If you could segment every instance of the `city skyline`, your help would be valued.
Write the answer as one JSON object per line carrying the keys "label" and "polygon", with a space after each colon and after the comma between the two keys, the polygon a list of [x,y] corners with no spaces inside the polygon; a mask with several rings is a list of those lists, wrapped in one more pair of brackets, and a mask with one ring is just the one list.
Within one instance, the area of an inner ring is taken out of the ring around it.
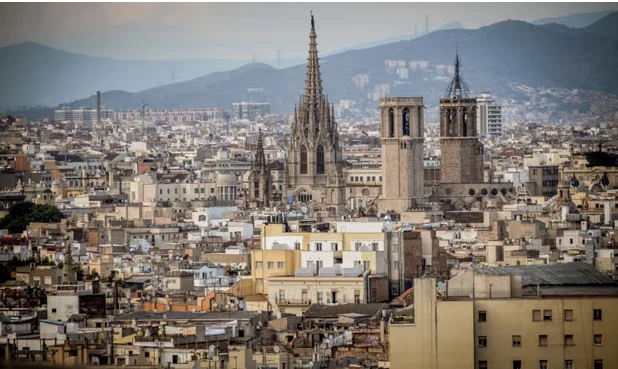
{"label": "city skyline", "polygon": [[157,3],[122,4],[58,4],[3,4],[0,14],[0,47],[23,42],[35,42],[59,49],[95,57],[109,57],[119,59],[147,59],[158,60],[181,59],[218,59],[251,60],[254,54],[257,60],[273,60],[280,50],[283,58],[303,58],[305,53],[303,36],[309,12],[313,11],[319,19],[316,26],[322,37],[318,41],[322,56],[355,46],[405,36],[424,33],[427,16],[430,32],[450,23],[460,23],[467,28],[477,28],[508,19],[532,22],[537,19],[608,10],[618,10],[618,3],[545,3],[529,4],[509,3],[503,4],[481,3],[390,3],[386,4],[368,3],[357,4],[345,3],[326,4],[290,3],[247,3],[242,5],[217,3],[198,4],[190,3],[169,4]]}

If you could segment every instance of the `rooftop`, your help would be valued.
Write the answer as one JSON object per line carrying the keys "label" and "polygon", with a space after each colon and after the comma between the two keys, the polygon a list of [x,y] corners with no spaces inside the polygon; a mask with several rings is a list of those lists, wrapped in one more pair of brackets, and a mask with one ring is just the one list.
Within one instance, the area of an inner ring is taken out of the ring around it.
{"label": "rooftop", "polygon": [[586,263],[575,262],[570,263],[522,266],[510,266],[479,268],[473,269],[475,274],[481,274],[493,276],[518,275],[522,275],[522,287],[539,285],[544,286],[587,285],[606,285],[618,287],[617,283],[607,276],[598,271],[592,266]]}
{"label": "rooftop", "polygon": [[388,304],[382,303],[358,304],[354,303],[352,304],[326,305],[312,304],[304,314],[305,318],[334,318],[342,315],[357,314],[372,317],[381,312]]}

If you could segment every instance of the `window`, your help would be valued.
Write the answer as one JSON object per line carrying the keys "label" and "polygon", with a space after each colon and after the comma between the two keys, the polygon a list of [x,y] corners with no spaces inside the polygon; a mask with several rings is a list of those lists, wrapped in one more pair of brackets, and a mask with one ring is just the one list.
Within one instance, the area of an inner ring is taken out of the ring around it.
{"label": "window", "polygon": [[263,262],[261,261],[257,261],[256,264],[256,269],[262,269],[263,267]]}
{"label": "window", "polygon": [[573,310],[568,309],[564,311],[564,320],[567,321],[573,321]]}
{"label": "window", "polygon": [[150,352],[147,352],[147,350],[144,354],[145,357],[148,358],[150,357]]}
{"label": "window", "polygon": [[268,262],[267,264],[267,268],[270,269],[274,269],[274,262]]}
{"label": "window", "polygon": [[244,329],[240,329],[238,332],[238,337],[242,338],[245,337],[245,333]]}
{"label": "window", "polygon": [[373,242],[371,243],[372,251],[377,251],[378,245],[378,243],[377,242]]}
{"label": "window", "polygon": [[479,311],[478,314],[478,322],[486,322],[487,320],[486,311]]}
{"label": "window", "polygon": [[186,194],[187,193],[186,188],[183,188],[183,194]]}
{"label": "window", "polygon": [[263,280],[262,278],[258,278],[257,280],[256,278],[256,285],[259,286],[263,286]]}
{"label": "window", "polygon": [[563,368],[568,369],[574,369],[574,367],[573,360],[565,360],[565,367]]}
{"label": "window", "polygon": [[547,360],[540,360],[539,363],[539,369],[548,369]]}
{"label": "window", "polygon": [[533,322],[534,320],[536,322],[541,321],[541,311],[539,310],[533,310]]}
{"label": "window", "polygon": [[360,251],[361,246],[362,246],[361,242],[357,242],[356,241],[355,246],[356,251]]}
{"label": "window", "polygon": [[409,110],[407,107],[403,109],[402,116],[402,134],[405,136],[410,136],[410,115]]}
{"label": "window", "polygon": [[603,369],[603,360],[599,359],[595,359],[597,360],[594,360],[594,365],[593,369]]}
{"label": "window", "polygon": [[394,127],[394,112],[393,108],[390,108],[388,114],[388,136],[390,137],[394,137],[395,130]]}
{"label": "window", "polygon": [[602,335],[600,334],[595,334],[594,337],[594,345],[602,345]]}
{"label": "window", "polygon": [[323,174],[325,173],[324,154],[324,150],[322,145],[318,145],[317,149],[316,150],[316,173],[319,174]]}
{"label": "window", "polygon": [[481,369],[486,369],[488,368],[487,361],[479,361],[479,363],[478,368]]}
{"label": "window", "polygon": [[338,243],[334,242],[332,244],[331,242],[331,247],[333,251],[338,251]]}
{"label": "window", "polygon": [[305,146],[301,147],[300,156],[300,174],[307,174],[307,152]]}
{"label": "window", "polygon": [[543,321],[552,321],[552,311],[550,310],[544,310],[543,313]]}
{"label": "window", "polygon": [[478,346],[481,347],[487,347],[487,337],[485,336],[479,336],[478,339]]}
{"label": "window", "polygon": [[522,365],[520,360],[514,360],[513,363],[513,369],[522,369]]}
{"label": "window", "polygon": [[57,309],[56,308],[52,308],[52,313],[56,313],[57,311]]}
{"label": "window", "polygon": [[323,302],[323,292],[317,292],[317,302],[318,304],[322,304]]}
{"label": "window", "polygon": [[178,359],[178,355],[173,355],[172,358],[172,363],[177,364],[179,362]]}
{"label": "window", "polygon": [[295,242],[295,248],[296,250],[300,250],[300,246],[301,246],[300,242]]}
{"label": "window", "polygon": [[128,355],[133,355],[133,351],[131,350],[130,349],[128,353],[130,354]]}
{"label": "window", "polygon": [[543,346],[544,347],[548,345],[548,339],[547,335],[539,335],[539,346]]}
{"label": "window", "polygon": [[277,268],[280,269],[284,269],[284,262],[277,262]]}
{"label": "window", "polygon": [[573,335],[565,335],[564,338],[564,345],[567,346],[574,346],[574,342]]}
{"label": "window", "polygon": [[602,319],[602,310],[600,309],[594,309],[593,314],[593,319],[596,321],[601,321]]}
{"label": "window", "polygon": [[515,347],[521,347],[521,336],[519,335],[513,335],[512,338],[512,346]]}

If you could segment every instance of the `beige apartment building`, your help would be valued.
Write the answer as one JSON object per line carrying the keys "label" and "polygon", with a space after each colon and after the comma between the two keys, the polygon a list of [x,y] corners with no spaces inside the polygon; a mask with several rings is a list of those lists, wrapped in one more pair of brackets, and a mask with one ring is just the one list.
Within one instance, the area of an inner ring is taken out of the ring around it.
{"label": "beige apartment building", "polygon": [[436,290],[436,281],[432,278],[415,279],[413,314],[394,313],[389,326],[390,369],[448,369],[452,368],[545,369],[601,369],[618,368],[618,284],[584,263],[565,264],[486,268],[465,273],[449,281],[446,294],[439,295]]}
{"label": "beige apartment building", "polygon": [[[360,277],[364,271],[369,270],[371,275],[381,275],[386,274],[386,261],[384,235],[381,231],[382,223],[355,223],[340,222],[337,226],[337,232],[291,232],[286,230],[284,224],[265,224],[262,228],[261,241],[262,249],[251,251],[251,268],[257,294],[271,294],[269,283],[273,277],[296,277],[296,273],[299,268],[305,271],[301,276],[308,277],[343,277],[346,270],[360,270],[360,275],[355,273],[354,277]],[[350,274],[345,280],[349,280]]]}

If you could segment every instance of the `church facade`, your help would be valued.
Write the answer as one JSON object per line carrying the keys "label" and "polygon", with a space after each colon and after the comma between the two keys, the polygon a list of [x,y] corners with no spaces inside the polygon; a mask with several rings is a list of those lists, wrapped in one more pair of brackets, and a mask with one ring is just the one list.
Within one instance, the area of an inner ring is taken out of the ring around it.
{"label": "church facade", "polygon": [[311,204],[312,208],[318,211],[325,211],[332,215],[345,215],[345,181],[343,175],[343,164],[341,148],[335,120],[334,105],[330,104],[323,92],[317,47],[314,18],[312,14],[311,21],[310,41],[304,92],[295,110],[291,131],[291,136],[286,165],[286,187],[288,198],[296,202]]}

